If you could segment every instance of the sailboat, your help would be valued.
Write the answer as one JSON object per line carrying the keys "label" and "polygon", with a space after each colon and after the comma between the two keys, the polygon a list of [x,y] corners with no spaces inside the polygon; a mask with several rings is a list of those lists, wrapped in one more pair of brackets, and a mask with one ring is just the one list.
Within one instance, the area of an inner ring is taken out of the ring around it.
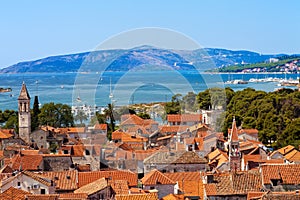
{"label": "sailboat", "polygon": [[112,101],[113,95],[112,90],[111,79],[110,77],[110,90],[109,97]]}

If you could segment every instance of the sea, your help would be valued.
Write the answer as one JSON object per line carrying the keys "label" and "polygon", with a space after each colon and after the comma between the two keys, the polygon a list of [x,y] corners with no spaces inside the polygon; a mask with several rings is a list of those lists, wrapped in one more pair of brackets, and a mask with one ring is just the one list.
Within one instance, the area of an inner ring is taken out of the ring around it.
{"label": "sea", "polygon": [[[296,80],[299,74],[267,73],[252,74],[230,73],[219,74],[211,73],[203,73],[196,71],[162,71],[136,72],[116,72],[94,73],[41,73],[7,74],[0,74],[0,88],[12,88],[11,92],[0,93],[0,110],[7,110],[5,109],[17,110],[17,101],[22,84],[24,82],[32,99],[31,103],[32,105],[34,96],[38,96],[40,105],[51,102],[67,104],[71,106],[84,105],[102,107],[106,107],[108,103],[113,103],[118,106],[141,103],[146,103],[165,102],[170,101],[173,95],[178,94],[184,95],[190,92],[198,93],[212,87],[218,87],[222,88],[229,87],[236,91],[250,87],[256,90],[262,90],[268,92],[276,90],[283,86],[278,86],[278,82],[250,82],[247,84],[225,84],[225,82],[235,80],[242,80],[275,78],[282,79],[292,79]],[[295,89],[295,86],[290,88]]]}

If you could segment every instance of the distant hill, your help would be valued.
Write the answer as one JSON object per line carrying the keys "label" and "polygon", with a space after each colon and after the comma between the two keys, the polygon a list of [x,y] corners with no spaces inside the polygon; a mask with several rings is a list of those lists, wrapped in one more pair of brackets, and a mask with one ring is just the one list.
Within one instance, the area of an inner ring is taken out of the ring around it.
{"label": "distant hill", "polygon": [[288,56],[279,56],[275,59],[267,60],[269,61],[260,62],[249,64],[241,64],[228,66],[210,70],[212,71],[221,72],[243,72],[247,73],[260,72],[280,72],[297,73],[300,66],[300,55],[292,55]]}
{"label": "distant hill", "polygon": [[[100,69],[105,69],[109,71],[145,70],[169,70],[173,69],[180,70],[194,70],[196,66],[202,70],[211,69],[217,67],[222,67],[244,63],[253,63],[262,62],[270,58],[274,58],[283,55],[263,55],[249,51],[234,51],[223,49],[210,48],[193,50],[174,50],[164,49],[148,46],[143,46],[130,49],[122,49],[106,50],[65,55],[53,56],[33,61],[21,62],[5,68],[0,69],[0,73],[38,73],[61,72],[77,72],[79,69],[84,72],[101,71]],[[84,62],[88,67],[80,68]]]}

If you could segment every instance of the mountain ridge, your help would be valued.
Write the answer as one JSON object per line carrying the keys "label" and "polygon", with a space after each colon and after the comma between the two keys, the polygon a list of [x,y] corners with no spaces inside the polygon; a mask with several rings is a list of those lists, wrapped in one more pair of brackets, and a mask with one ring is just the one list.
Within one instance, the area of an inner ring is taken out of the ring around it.
{"label": "mountain ridge", "polygon": [[165,49],[144,45],[145,46],[135,47],[131,49],[121,49],[103,50],[70,54],[50,56],[43,58],[31,61],[20,62],[16,64],[0,69],[0,73],[38,73],[61,72],[91,72],[95,71],[96,72],[104,70],[111,71],[145,70],[149,70],[153,69],[158,70],[192,70],[199,69],[204,70],[243,63],[255,63],[264,61],[270,58],[273,58],[281,56],[286,54],[260,54],[255,52],[244,50],[232,50],[217,48],[209,48],[190,50],[179,50]]}

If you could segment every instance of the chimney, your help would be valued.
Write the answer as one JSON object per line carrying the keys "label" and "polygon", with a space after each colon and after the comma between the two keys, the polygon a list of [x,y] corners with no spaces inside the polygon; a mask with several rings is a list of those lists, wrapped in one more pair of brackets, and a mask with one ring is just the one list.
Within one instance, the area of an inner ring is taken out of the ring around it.
{"label": "chimney", "polygon": [[208,174],[207,177],[207,181],[208,185],[209,183],[213,183],[214,182],[214,178],[213,174]]}

